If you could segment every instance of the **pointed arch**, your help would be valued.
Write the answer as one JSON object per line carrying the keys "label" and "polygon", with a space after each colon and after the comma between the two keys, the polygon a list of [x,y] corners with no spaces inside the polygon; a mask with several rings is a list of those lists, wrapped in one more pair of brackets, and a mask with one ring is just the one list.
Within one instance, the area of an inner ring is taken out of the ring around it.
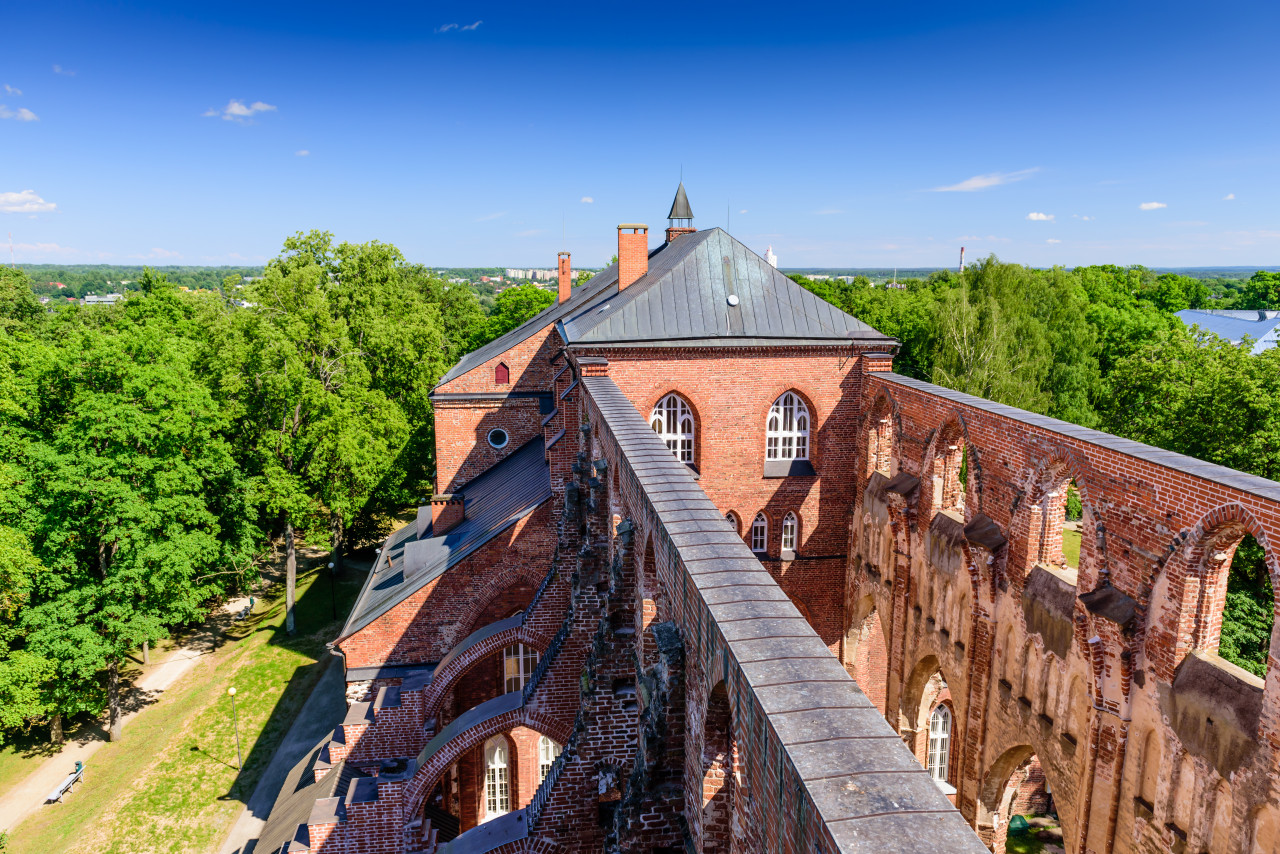
{"label": "pointed arch", "polygon": [[809,407],[803,398],[794,391],[788,390],[778,397],[770,408],[766,421],[766,460],[808,460],[810,456],[810,446],[812,419]]}
{"label": "pointed arch", "polygon": [[696,464],[696,421],[694,411],[687,400],[677,392],[669,392],[657,401],[651,411],[649,418],[650,425],[679,461],[691,465]]}
{"label": "pointed arch", "polygon": [[510,384],[510,370],[505,362],[499,362],[494,369],[494,381],[496,385],[506,385]]}

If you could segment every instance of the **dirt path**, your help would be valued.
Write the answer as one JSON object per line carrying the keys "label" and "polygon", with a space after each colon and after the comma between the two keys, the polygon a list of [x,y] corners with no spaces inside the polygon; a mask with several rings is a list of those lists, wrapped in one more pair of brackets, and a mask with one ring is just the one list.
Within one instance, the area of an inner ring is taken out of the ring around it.
{"label": "dirt path", "polygon": [[[216,651],[224,641],[224,632],[237,614],[250,603],[247,597],[227,603],[203,626],[181,639],[178,645],[163,651],[157,650],[150,655],[151,665],[142,666],[123,697],[125,710],[121,725],[126,729],[136,716],[159,701],[165,690],[187,673],[204,657]],[[72,735],[59,752],[39,762],[30,774],[0,797],[0,830],[10,830],[45,803],[46,798],[74,768],[76,760],[86,763],[86,776],[95,772],[90,759],[107,741],[105,721],[94,726],[82,728]]]}

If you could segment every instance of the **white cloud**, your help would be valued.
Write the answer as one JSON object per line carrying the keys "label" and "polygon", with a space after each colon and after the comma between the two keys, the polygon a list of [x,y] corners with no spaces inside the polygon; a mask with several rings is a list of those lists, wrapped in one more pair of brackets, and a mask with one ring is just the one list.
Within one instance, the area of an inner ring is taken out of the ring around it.
{"label": "white cloud", "polygon": [[579,202],[586,204],[590,204],[594,203],[594,198],[590,196],[583,196]]}
{"label": "white cloud", "polygon": [[1168,204],[1159,202],[1144,202],[1139,205],[1140,210],[1148,211],[1166,208]]}
{"label": "white cloud", "polygon": [[16,243],[14,246],[15,253],[28,254],[26,253],[66,255],[80,253],[76,249],[62,246],[56,243]]}
{"label": "white cloud", "polygon": [[1053,221],[1055,217],[1053,214],[1047,214],[1039,212],[1032,212],[1027,214],[1026,219],[1030,221],[1042,221],[1046,222]]}
{"label": "white cloud", "polygon": [[1039,167],[1007,173],[992,173],[974,176],[956,184],[933,188],[933,192],[972,192],[1022,180],[1039,171]]}
{"label": "white cloud", "polygon": [[477,218],[475,221],[480,222],[495,220],[506,215],[507,211],[502,211],[500,212],[490,213]]}
{"label": "white cloud", "polygon": [[256,101],[251,104],[247,105],[242,101],[237,99],[231,99],[226,107],[221,109],[211,108],[201,115],[208,117],[216,117],[221,116],[224,120],[235,121],[241,123],[246,123],[250,121],[252,116],[260,112],[276,111],[277,107],[261,101]]}
{"label": "white cloud", "polygon": [[473,23],[469,25],[462,26],[461,29],[463,31],[473,31],[477,29],[483,22],[482,20],[478,20]]}
{"label": "white cloud", "polygon": [[8,109],[5,105],[0,104],[0,119],[11,119],[25,122],[38,120],[38,116],[26,108],[20,108],[16,111]]}
{"label": "white cloud", "polygon": [[1235,199],[1235,193],[1229,193],[1221,199],[1225,201]]}
{"label": "white cloud", "polygon": [[1052,238],[1048,238],[1046,242],[1049,244],[1057,244],[1061,243],[1061,240]]}
{"label": "white cloud", "polygon": [[56,210],[56,204],[44,200],[32,190],[25,190],[18,192],[0,192],[0,211],[12,213],[39,213],[52,212]]}
{"label": "white cloud", "polygon": [[52,67],[54,73],[66,76],[75,76],[76,72],[73,70],[65,69],[61,66],[55,63]]}
{"label": "white cloud", "polygon": [[748,210],[746,209],[742,209],[738,212],[741,214],[747,214],[748,212]]}
{"label": "white cloud", "polygon": [[435,34],[444,33],[457,28],[459,26],[455,23],[451,23],[449,24],[443,25],[435,29]]}
{"label": "white cloud", "polygon": [[158,258],[165,259],[182,257],[181,253],[161,248],[153,248],[146,257],[151,258]]}
{"label": "white cloud", "polygon": [[21,90],[11,86],[8,84],[4,84],[4,89],[7,94],[13,96],[20,96],[23,94]]}
{"label": "white cloud", "polygon": [[1082,216],[1074,213],[1071,217],[1079,219],[1083,221],[1091,221],[1095,217],[1087,216]]}
{"label": "white cloud", "polygon": [[310,153],[309,150],[303,149],[295,152],[295,156],[304,157],[309,156]]}
{"label": "white cloud", "polygon": [[466,31],[475,31],[484,21],[478,20],[473,23],[468,25],[460,25],[456,23],[445,24],[438,27],[433,31],[437,34],[446,33],[453,30]]}

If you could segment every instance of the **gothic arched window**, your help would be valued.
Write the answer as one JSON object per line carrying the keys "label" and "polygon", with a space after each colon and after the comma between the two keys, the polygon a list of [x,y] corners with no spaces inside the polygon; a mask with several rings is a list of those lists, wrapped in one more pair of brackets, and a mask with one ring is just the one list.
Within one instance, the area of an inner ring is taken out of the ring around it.
{"label": "gothic arched window", "polygon": [[508,752],[507,741],[502,735],[491,737],[485,744],[485,812],[486,820],[500,816],[510,811],[510,790]]}
{"label": "gothic arched window", "polygon": [[793,512],[788,512],[784,518],[782,523],[781,548],[785,551],[790,551],[794,552],[797,546],[798,536],[798,520],[796,516]]}
{"label": "gothic arched window", "polygon": [[695,430],[692,410],[683,398],[674,393],[665,395],[654,407],[649,418],[651,426],[679,461],[686,463],[695,463]]}
{"label": "gothic arched window", "polygon": [[725,514],[725,519],[735,534],[739,533],[740,529],[739,519],[733,511],[730,511]]}
{"label": "gothic arched window", "polygon": [[510,375],[508,366],[504,363],[499,363],[495,368],[495,384],[500,385],[505,385],[510,383]]}
{"label": "gothic arched window", "polygon": [[515,691],[522,690],[537,664],[540,656],[536,650],[521,643],[516,643],[504,648],[503,662],[504,691],[508,693]]}
{"label": "gothic arched window", "polygon": [[753,552],[765,552],[767,549],[768,521],[762,511],[755,518],[751,527],[751,539],[750,546]]}
{"label": "gothic arched window", "polygon": [[927,762],[927,771],[936,781],[947,782],[949,767],[949,757],[952,717],[950,709],[945,705],[940,705],[930,714]]}
{"label": "gothic arched window", "polygon": [[810,417],[807,406],[801,398],[793,392],[788,391],[776,400],[770,410],[767,422],[766,437],[766,460],[807,460],[809,456]]}

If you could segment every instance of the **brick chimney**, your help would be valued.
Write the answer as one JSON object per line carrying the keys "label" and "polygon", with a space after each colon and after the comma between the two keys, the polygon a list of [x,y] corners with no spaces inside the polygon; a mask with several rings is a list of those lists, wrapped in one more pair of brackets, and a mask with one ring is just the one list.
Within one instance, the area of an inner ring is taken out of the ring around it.
{"label": "brick chimney", "polygon": [[432,536],[436,537],[444,534],[464,520],[465,516],[464,503],[464,496],[460,492],[450,494],[433,494],[431,501],[432,523]]}
{"label": "brick chimney", "polygon": [[563,251],[558,253],[558,303],[562,304],[570,298],[572,289],[571,266],[570,253]]}
{"label": "brick chimney", "polygon": [[644,224],[625,223],[618,226],[619,291],[624,290],[648,272],[648,226]]}

